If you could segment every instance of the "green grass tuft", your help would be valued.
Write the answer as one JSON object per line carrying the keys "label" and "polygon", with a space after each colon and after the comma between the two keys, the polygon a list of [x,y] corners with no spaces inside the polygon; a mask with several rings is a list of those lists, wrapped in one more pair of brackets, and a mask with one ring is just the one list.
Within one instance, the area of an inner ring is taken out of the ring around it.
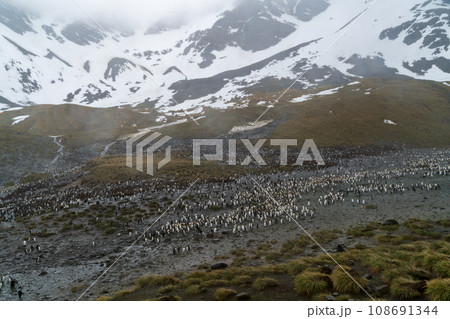
{"label": "green grass tuft", "polygon": [[390,260],[387,259],[382,257],[377,254],[372,253],[367,256],[363,259],[363,264],[367,267],[373,272],[378,273],[384,270],[389,269],[392,267]]}
{"label": "green grass tuft", "polygon": [[400,236],[386,234],[382,234],[375,237],[377,243],[386,243],[396,245],[398,245],[404,242],[404,239]]}
{"label": "green grass tuft", "polygon": [[158,294],[164,294],[172,291],[176,289],[177,287],[177,286],[170,284],[165,286],[164,286],[158,289]]}
{"label": "green grass tuft", "polygon": [[267,277],[262,277],[264,278],[257,278],[253,284],[253,288],[257,290],[261,291],[265,290],[269,288],[275,287],[279,284],[278,283],[275,279]]}
{"label": "green grass tuft", "polygon": [[250,276],[248,275],[241,275],[232,279],[231,282],[234,285],[246,285],[251,284],[252,280]]}
{"label": "green grass tuft", "polygon": [[360,277],[358,273],[352,269],[348,267],[344,267],[347,273],[344,272],[340,267],[336,267],[331,274],[331,278],[333,282],[333,285],[336,291],[342,294],[357,294],[361,291],[361,287],[365,289],[368,285],[368,280]]}
{"label": "green grass tuft", "polygon": [[279,252],[275,251],[271,251],[269,252],[268,252],[265,258],[268,261],[273,261],[281,258],[281,254]]}
{"label": "green grass tuft", "polygon": [[302,261],[298,260],[291,260],[287,265],[287,270],[289,274],[294,275],[300,274],[302,272],[307,269],[310,265]]}
{"label": "green grass tuft", "polygon": [[442,260],[438,262],[432,267],[432,268],[435,273],[439,276],[443,278],[449,278],[450,276],[450,261],[448,260]]}
{"label": "green grass tuft", "polygon": [[450,301],[450,279],[448,278],[446,279],[437,279],[427,282],[426,294],[429,299],[433,301]]}
{"label": "green grass tuft", "polygon": [[186,294],[189,295],[197,295],[201,293],[201,289],[200,285],[192,285],[186,288]]}
{"label": "green grass tuft", "polygon": [[139,288],[155,286],[161,286],[170,285],[170,284],[174,285],[179,283],[179,279],[171,276],[147,275],[149,276],[144,276],[137,279],[136,283]]}
{"label": "green grass tuft", "polygon": [[416,297],[420,296],[420,293],[417,288],[418,284],[418,282],[410,278],[400,277],[395,279],[392,283],[390,287],[390,291],[393,297],[399,300],[411,300],[415,298]]}
{"label": "green grass tuft", "polygon": [[311,296],[317,294],[325,292],[329,289],[331,285],[331,281],[328,275],[323,274],[318,272],[312,272],[308,270],[298,275],[294,278],[294,282],[297,293],[301,295]]}
{"label": "green grass tuft", "polygon": [[233,290],[224,288],[218,288],[215,293],[215,299],[219,301],[223,301],[228,300],[235,296],[236,296],[237,292]]}

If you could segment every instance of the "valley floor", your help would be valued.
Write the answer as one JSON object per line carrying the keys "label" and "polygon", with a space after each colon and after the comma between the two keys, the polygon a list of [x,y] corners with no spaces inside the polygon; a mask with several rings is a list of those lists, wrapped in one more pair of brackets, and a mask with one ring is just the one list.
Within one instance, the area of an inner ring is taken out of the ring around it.
{"label": "valley floor", "polygon": [[[384,229],[379,225],[390,218],[401,223],[411,218],[435,221],[449,219],[449,166],[450,152],[446,150],[410,149],[341,160],[338,165],[318,171],[297,171],[237,177],[222,182],[200,181],[176,201],[189,186],[161,180],[151,185],[132,182],[105,186],[103,190],[72,184],[62,186],[55,181],[40,182],[1,196],[3,207],[15,205],[25,211],[30,207],[26,205],[48,197],[39,207],[64,199],[65,206],[59,205],[54,209],[45,209],[11,219],[3,215],[0,225],[0,274],[18,281],[14,291],[5,285],[0,292],[0,300],[18,300],[17,291],[21,289],[24,300],[71,300],[79,298],[93,300],[119,290],[133,288],[137,278],[147,274],[176,275],[177,281],[185,281],[191,273],[220,261],[234,268],[281,264],[323,254],[321,248],[311,241],[296,249],[286,249],[286,242],[305,240],[304,233],[298,224],[314,237],[324,249],[331,252],[340,247],[346,250],[364,245],[370,248],[380,244],[395,244],[395,237],[389,237],[387,243],[379,235],[385,235],[389,229],[402,245],[417,240],[429,245],[442,239],[448,240],[448,225],[432,223],[424,226],[425,232],[410,233],[418,238],[402,237],[412,228],[404,226]],[[312,295],[295,292],[292,282],[282,273],[272,273],[277,283],[274,294],[285,289],[284,299],[312,299]],[[213,294],[220,285],[192,283],[205,294],[188,294],[183,290],[177,290],[185,299],[221,299]],[[267,289],[246,288],[235,292],[252,291],[252,299],[277,299]],[[145,292],[134,299],[149,299],[168,295],[151,285]],[[131,244],[132,246],[87,292],[83,293]],[[144,237],[140,235],[154,223]],[[356,293],[356,298],[367,298]],[[372,228],[364,227],[372,222]],[[443,255],[448,259],[448,250]]]}

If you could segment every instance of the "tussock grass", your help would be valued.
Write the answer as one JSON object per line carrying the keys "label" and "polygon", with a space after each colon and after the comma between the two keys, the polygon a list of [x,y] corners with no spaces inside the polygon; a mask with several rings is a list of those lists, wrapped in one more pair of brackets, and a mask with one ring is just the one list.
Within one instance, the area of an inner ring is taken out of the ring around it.
{"label": "tussock grass", "polygon": [[375,238],[378,243],[387,243],[396,245],[400,244],[404,242],[404,239],[400,236],[395,235],[381,234],[382,235],[377,235]]}
{"label": "tussock grass", "polygon": [[308,235],[302,235],[299,237],[301,238],[296,241],[295,246],[300,248],[304,248],[311,244],[312,244],[312,242]]}
{"label": "tussock grass", "polygon": [[281,258],[281,254],[279,252],[275,251],[271,251],[269,252],[268,252],[265,258],[268,261],[273,261]]}
{"label": "tussock grass", "polygon": [[388,259],[378,255],[378,254],[371,253],[363,259],[363,265],[364,265],[369,268],[372,272],[379,273],[392,267],[391,261]]}
{"label": "tussock grass", "polygon": [[187,278],[189,279],[185,279],[180,282],[180,286],[186,288],[192,285],[198,285],[202,283],[202,280],[198,278]]}
{"label": "tussock grass", "polygon": [[427,282],[426,294],[430,300],[437,301],[450,301],[450,278],[445,278],[447,279],[437,279]]}
{"label": "tussock grass", "polygon": [[347,229],[346,234],[350,236],[357,237],[370,237],[374,236],[374,234],[373,230],[368,230],[364,228],[358,226],[356,227]]}
{"label": "tussock grass", "polygon": [[435,273],[439,276],[443,278],[449,278],[450,276],[450,260],[446,259],[448,260],[442,260],[436,263],[432,268]]}
{"label": "tussock grass", "polygon": [[221,276],[220,278],[225,279],[230,281],[239,276],[247,275],[249,276],[253,276],[256,272],[256,268],[254,267],[244,266],[242,267],[231,267],[226,269],[222,271]]}
{"label": "tussock grass", "polygon": [[443,219],[445,220],[440,220],[436,222],[439,225],[446,227],[450,227],[450,219]]}
{"label": "tussock grass", "polygon": [[320,230],[312,233],[312,237],[316,239],[319,243],[325,243],[333,240],[338,238],[338,236],[334,230]]}
{"label": "tussock grass", "polygon": [[185,275],[185,280],[188,279],[197,279],[201,280],[205,279],[208,275],[206,272],[198,271]]}
{"label": "tussock grass", "polygon": [[231,280],[231,284],[236,285],[242,285],[240,286],[251,284],[252,282],[252,280],[250,276],[248,275],[241,275],[236,277]]}
{"label": "tussock grass", "polygon": [[402,225],[405,227],[411,229],[425,229],[429,228],[433,226],[433,224],[431,221],[423,220],[415,218],[408,218]]}
{"label": "tussock grass", "polygon": [[101,296],[96,300],[100,301],[113,301],[122,300],[124,299],[129,295],[137,291],[138,287],[133,287],[135,288],[124,290],[122,290],[118,291],[111,296]]}
{"label": "tussock grass", "polygon": [[[145,299],[152,295],[174,291],[182,296],[196,296],[204,289],[206,299],[215,297],[214,291],[207,290],[203,287],[218,287],[217,300],[229,300],[237,293],[229,288],[242,286],[259,291],[257,299],[266,300],[281,298],[287,294],[280,288],[280,297],[270,293],[270,287],[274,287],[294,275],[293,283],[297,294],[316,300],[322,300],[333,291],[338,291],[340,295],[337,300],[355,299],[361,297],[361,288],[338,267],[330,266],[334,264],[326,254],[320,254],[316,256],[303,257],[285,262],[252,266],[229,267],[223,270],[215,270],[207,269],[190,273],[179,279],[175,277],[152,275],[139,278],[135,288],[117,292],[114,296],[100,298],[100,300],[130,300],[134,298]],[[387,285],[376,294],[387,300],[400,300],[427,299],[448,300],[448,292],[450,264],[449,259],[450,246],[449,242],[413,238],[406,234],[399,236],[383,234],[377,237],[377,244],[373,247],[365,247],[351,248],[347,251],[333,254],[334,258],[342,265],[352,265],[344,267],[365,290],[370,282],[362,277],[354,269],[368,269],[373,278],[373,284],[379,284],[381,280]],[[412,230],[429,225],[428,223],[410,219],[409,224]],[[271,244],[263,244],[257,252],[267,255],[279,252],[269,251]],[[282,246],[286,250],[295,249],[299,241],[295,239]],[[363,228],[372,230],[378,223],[373,223]],[[238,254],[248,255],[249,251],[239,250]],[[171,300],[176,297],[168,296],[161,300]],[[397,245],[399,238],[407,242]],[[288,255],[284,252],[280,258],[286,259]],[[434,228],[438,224],[433,222]]]}
{"label": "tussock grass", "polygon": [[286,267],[289,274],[294,275],[300,274],[302,272],[308,268],[309,268],[310,265],[300,260],[291,260],[287,265]]}
{"label": "tussock grass", "polygon": [[232,267],[239,267],[243,265],[243,263],[248,259],[244,256],[240,257],[238,257],[234,258],[231,264]]}
{"label": "tussock grass", "polygon": [[333,257],[338,263],[345,264],[350,260],[357,260],[359,261],[363,259],[367,254],[366,247],[359,247],[357,248],[352,248],[345,252],[334,254]]}
{"label": "tussock grass", "polygon": [[401,267],[399,267],[403,273],[417,280],[424,280],[422,279],[428,280],[433,277],[431,273],[423,268],[419,268],[415,266],[410,264],[406,264],[405,266]]}
{"label": "tussock grass", "polygon": [[437,252],[442,254],[449,255],[450,255],[450,244],[449,244],[445,241],[433,241],[431,245],[431,248]]}
{"label": "tussock grass", "polygon": [[403,244],[399,246],[399,250],[411,252],[418,252],[423,251],[424,247],[424,246],[419,243],[415,244],[409,243],[405,244]]}
{"label": "tussock grass", "polygon": [[418,267],[420,267],[424,268],[428,270],[432,270],[435,265],[439,262],[447,259],[448,257],[447,255],[431,252],[424,252],[412,256],[411,259]]}
{"label": "tussock grass", "polygon": [[295,239],[290,239],[283,243],[281,248],[280,251],[284,253],[292,251],[294,249],[296,241]]}
{"label": "tussock grass", "polygon": [[315,263],[319,265],[335,264],[334,263],[334,261],[329,256],[325,254],[321,254],[315,258]]}
{"label": "tussock grass", "polygon": [[329,276],[318,272],[313,272],[308,270],[298,275],[294,278],[294,283],[297,293],[301,295],[311,296],[317,294],[325,292],[329,289],[331,285],[331,281]]}
{"label": "tussock grass", "polygon": [[[368,285],[368,280],[363,278],[355,271],[349,267],[343,267],[348,274],[345,273],[340,267],[336,267],[332,272],[331,277],[335,290],[342,294],[357,294],[361,291],[361,287],[365,289]],[[348,275],[350,273],[351,277]]]}
{"label": "tussock grass", "polygon": [[393,297],[399,300],[410,300],[416,297],[420,296],[420,292],[418,291],[417,287],[419,283],[411,278],[403,277],[397,277],[392,283],[390,287],[390,291]]}
{"label": "tussock grass", "polygon": [[400,227],[400,225],[381,225],[377,228],[380,230],[390,232],[398,230]]}
{"label": "tussock grass", "polygon": [[177,287],[177,286],[170,284],[165,286],[164,286],[158,289],[158,294],[164,294],[172,291],[178,288]]}
{"label": "tussock grass", "polygon": [[136,283],[139,288],[155,286],[171,285],[177,284],[179,283],[179,279],[171,276],[148,275],[149,276],[144,276],[137,279]]}
{"label": "tussock grass", "polygon": [[221,270],[208,270],[210,269],[206,270],[206,275],[205,279],[209,280],[218,279],[222,279],[224,275],[224,270],[220,269]]}
{"label": "tussock grass", "polygon": [[267,277],[262,277],[264,278],[257,278],[253,284],[253,288],[257,290],[261,291],[265,290],[269,288],[275,287],[279,284],[278,283],[275,279]]}
{"label": "tussock grass", "polygon": [[439,239],[441,238],[441,234],[439,232],[435,231],[428,230],[422,229],[411,229],[411,232],[414,234],[425,237],[435,239]]}
{"label": "tussock grass", "polygon": [[224,288],[218,288],[215,292],[215,299],[219,301],[223,301],[228,300],[235,296],[236,296],[237,292],[233,290]]}
{"label": "tussock grass", "polygon": [[286,265],[284,264],[277,264],[273,265],[269,264],[270,265],[263,265],[259,267],[252,267],[252,271],[254,275],[265,275],[278,274],[282,274],[287,272]]}
{"label": "tussock grass", "polygon": [[189,295],[197,295],[201,293],[201,286],[199,285],[192,285],[186,288],[186,294]]}

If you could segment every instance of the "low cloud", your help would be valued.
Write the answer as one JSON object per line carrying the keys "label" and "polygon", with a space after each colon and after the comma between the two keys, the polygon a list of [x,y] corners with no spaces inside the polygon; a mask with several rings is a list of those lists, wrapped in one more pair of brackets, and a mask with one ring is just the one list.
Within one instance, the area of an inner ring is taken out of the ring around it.
{"label": "low cloud", "polygon": [[[87,19],[89,15],[96,19],[105,23],[126,26],[147,28],[152,25],[160,23],[177,24],[189,23],[203,18],[211,14],[218,14],[223,11],[228,9],[232,6],[234,1],[212,0],[193,0],[189,1],[183,0],[6,0],[14,5],[18,5],[33,11],[41,16],[52,16],[52,18],[63,20],[70,20]],[[1,3],[6,1],[0,0]]]}

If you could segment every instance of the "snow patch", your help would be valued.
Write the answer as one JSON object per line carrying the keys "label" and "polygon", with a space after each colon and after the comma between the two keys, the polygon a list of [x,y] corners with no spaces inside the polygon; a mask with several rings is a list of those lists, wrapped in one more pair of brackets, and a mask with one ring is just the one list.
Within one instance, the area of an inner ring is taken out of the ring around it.
{"label": "snow patch", "polygon": [[140,129],[138,134],[144,134],[149,132],[152,131],[166,127],[180,124],[184,123],[188,121],[187,119],[182,119],[177,121],[169,123],[143,129]]}
{"label": "snow patch", "polygon": [[310,100],[314,97],[318,96],[322,96],[331,95],[336,93],[344,86],[340,86],[342,87],[339,87],[323,91],[313,94],[309,94],[301,96],[301,97],[295,98],[289,102],[293,103],[298,103]]}
{"label": "snow patch", "polygon": [[21,115],[23,116],[18,116],[13,118],[13,122],[12,125],[15,125],[23,121],[29,117],[29,115]]}
{"label": "snow patch", "polygon": [[384,119],[383,123],[385,124],[394,125],[398,125],[398,124],[390,120]]}
{"label": "snow patch", "polygon": [[259,121],[252,123],[248,123],[247,125],[239,126],[235,126],[230,130],[228,134],[230,134],[247,131],[259,128],[264,126],[272,122],[274,120],[266,120],[264,121]]}
{"label": "snow patch", "polygon": [[17,107],[9,108],[9,106],[5,104],[0,104],[0,113],[7,111],[16,111],[24,109],[21,107]]}

